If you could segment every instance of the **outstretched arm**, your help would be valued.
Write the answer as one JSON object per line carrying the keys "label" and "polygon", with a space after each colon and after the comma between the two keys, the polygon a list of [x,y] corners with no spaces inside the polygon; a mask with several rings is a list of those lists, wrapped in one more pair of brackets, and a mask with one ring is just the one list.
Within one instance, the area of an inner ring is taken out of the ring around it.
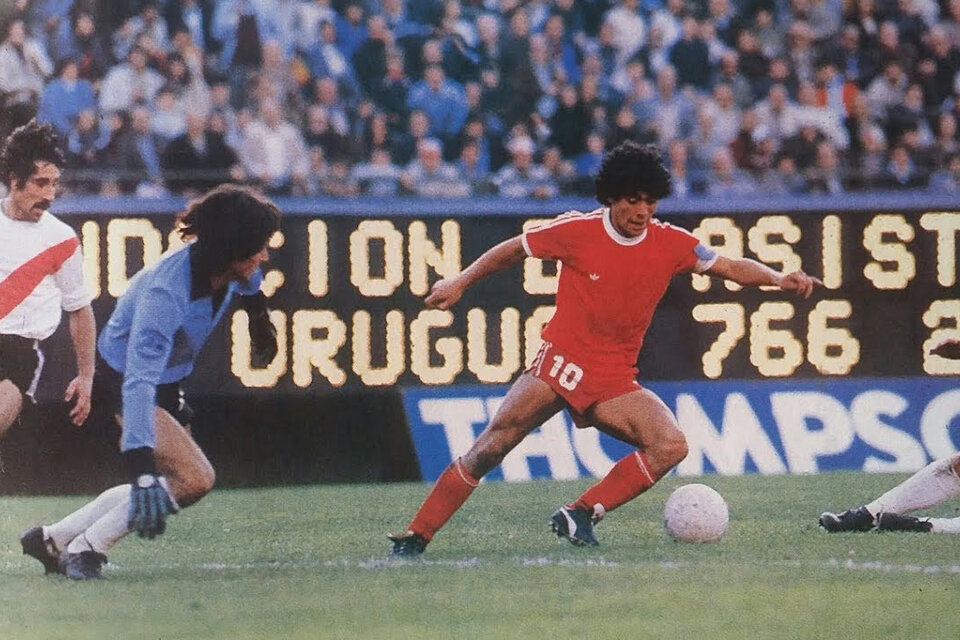
{"label": "outstretched arm", "polygon": [[516,236],[495,246],[487,251],[460,273],[454,277],[442,279],[434,284],[425,300],[426,307],[444,310],[448,309],[458,301],[466,289],[474,283],[489,275],[506,269],[522,261],[526,256],[520,236]]}
{"label": "outstretched arm", "polygon": [[810,296],[815,286],[822,286],[822,281],[799,270],[788,274],[784,274],[749,258],[728,258],[719,255],[715,262],[705,273],[724,278],[745,286],[776,286],[785,291],[795,291],[797,295],[806,298]]}

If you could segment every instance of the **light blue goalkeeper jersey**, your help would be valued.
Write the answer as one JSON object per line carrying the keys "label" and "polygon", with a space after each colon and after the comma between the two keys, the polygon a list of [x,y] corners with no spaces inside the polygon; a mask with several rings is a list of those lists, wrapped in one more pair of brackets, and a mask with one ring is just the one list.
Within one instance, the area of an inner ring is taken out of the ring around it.
{"label": "light blue goalkeeper jersey", "polygon": [[218,306],[214,308],[215,300],[209,286],[209,277],[200,274],[195,243],[163,256],[158,262],[142,270],[131,280],[129,288],[121,297],[98,340],[98,352],[109,366],[122,374],[123,430],[121,449],[125,451],[142,447],[155,448],[155,398],[157,385],[180,381],[191,373],[195,359],[208,337],[229,307],[234,294],[253,295],[259,291],[262,275],[258,270],[249,282],[230,282]]}

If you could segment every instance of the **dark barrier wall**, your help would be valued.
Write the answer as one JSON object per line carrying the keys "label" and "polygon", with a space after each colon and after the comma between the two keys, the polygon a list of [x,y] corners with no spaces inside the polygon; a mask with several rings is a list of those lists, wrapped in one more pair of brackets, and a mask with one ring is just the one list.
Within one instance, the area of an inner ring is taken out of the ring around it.
{"label": "dark barrier wall", "polygon": [[[489,247],[569,208],[589,209],[596,205],[583,201],[520,204],[497,201],[450,204],[416,202],[398,210],[395,203],[281,203],[287,215],[275,240],[265,283],[282,347],[275,361],[263,369],[251,368],[243,312],[235,311],[214,336],[187,388],[198,413],[197,436],[220,471],[221,485],[328,480],[377,480],[418,477],[396,388],[400,386],[504,383],[513,379],[537,349],[540,329],[551,315],[557,267],[530,258],[522,267],[494,276],[470,290],[452,313],[423,308],[422,298],[436,278],[458,272]],[[882,199],[792,201],[794,210],[783,213],[769,200],[764,208],[731,213],[731,203],[711,203],[712,214],[665,202],[661,218],[684,228],[727,255],[747,255],[787,271],[801,267],[824,280],[825,290],[806,302],[775,291],[742,290],[698,276],[677,277],[662,302],[640,357],[641,380],[946,375],[960,373],[956,364],[927,354],[930,344],[948,336],[960,337],[955,243],[960,217],[956,204],[891,197]],[[0,491],[63,490],[64,456],[98,461],[94,465],[77,462],[75,472],[99,486],[100,469],[116,469],[111,435],[99,424],[80,432],[62,425],[63,407],[55,403],[73,369],[67,333],[61,329],[45,346],[50,360],[40,392],[41,403],[1,446],[7,472],[0,476]],[[96,283],[95,313],[101,326],[132,275],[170,246],[177,202],[138,203],[137,213],[113,200],[63,205],[61,216],[81,235],[90,281]]]}

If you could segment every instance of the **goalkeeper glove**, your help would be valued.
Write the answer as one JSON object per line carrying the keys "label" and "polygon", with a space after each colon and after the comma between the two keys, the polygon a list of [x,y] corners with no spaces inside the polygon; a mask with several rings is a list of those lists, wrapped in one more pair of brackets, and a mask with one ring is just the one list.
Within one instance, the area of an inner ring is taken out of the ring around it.
{"label": "goalkeeper glove", "polygon": [[251,341],[252,364],[258,368],[262,368],[272,362],[278,351],[277,334],[274,326],[270,319],[265,296],[261,291],[252,296],[244,296],[240,298],[241,306],[248,312],[248,329]]}
{"label": "goalkeeper glove", "polygon": [[130,505],[128,513],[128,527],[137,532],[139,536],[151,539],[165,531],[165,522],[166,516],[177,512],[177,507],[166,486],[165,479],[156,473],[152,448],[137,448],[123,453],[132,479],[131,486]]}

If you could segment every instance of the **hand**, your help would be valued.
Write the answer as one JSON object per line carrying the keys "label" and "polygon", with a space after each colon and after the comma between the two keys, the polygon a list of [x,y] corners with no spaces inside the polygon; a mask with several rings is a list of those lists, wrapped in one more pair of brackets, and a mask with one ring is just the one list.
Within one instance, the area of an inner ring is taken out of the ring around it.
{"label": "hand", "polygon": [[464,290],[457,278],[451,279],[441,279],[433,285],[429,294],[425,299],[425,304],[428,308],[444,310],[448,309],[456,303],[462,296]]}
{"label": "hand", "polygon": [[264,368],[272,362],[278,351],[277,332],[269,317],[269,313],[265,309],[261,312],[249,313],[248,318],[248,329],[251,341],[252,364],[258,368]]}
{"label": "hand", "polygon": [[162,477],[154,474],[142,474],[132,484],[130,506],[128,514],[128,527],[137,532],[139,536],[151,539],[165,531],[165,522],[166,516],[176,512],[176,506],[166,489]]}
{"label": "hand", "polygon": [[935,346],[930,353],[947,359],[960,360],[960,340],[951,338],[953,339],[947,339]]}
{"label": "hand", "polygon": [[69,415],[74,425],[79,427],[83,425],[89,414],[91,407],[91,398],[93,381],[91,377],[81,375],[77,375],[69,384],[65,392],[64,400],[69,402],[75,399],[74,405],[70,411]]}
{"label": "hand", "polygon": [[779,286],[783,291],[795,291],[799,297],[809,298],[812,293],[815,286],[823,286],[822,281],[805,273],[800,269],[784,276],[780,279]]}

